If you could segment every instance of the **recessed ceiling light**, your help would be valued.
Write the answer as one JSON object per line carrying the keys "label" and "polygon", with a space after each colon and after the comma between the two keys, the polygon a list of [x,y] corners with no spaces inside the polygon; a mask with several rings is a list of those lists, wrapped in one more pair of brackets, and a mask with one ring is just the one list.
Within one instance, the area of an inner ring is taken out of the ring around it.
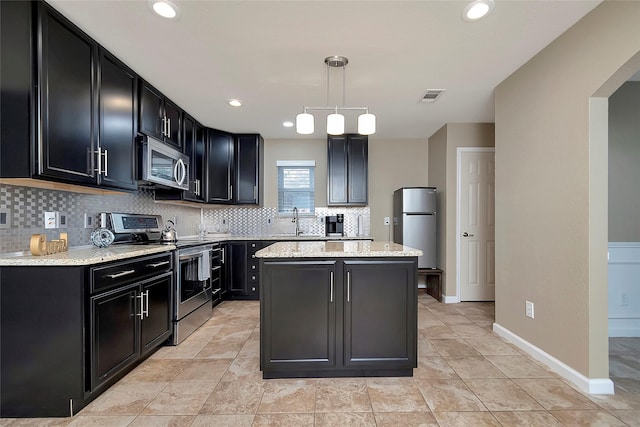
{"label": "recessed ceiling light", "polygon": [[464,10],[462,16],[464,20],[469,21],[475,21],[480,19],[490,13],[494,7],[494,0],[475,0],[468,5]]}
{"label": "recessed ceiling light", "polygon": [[234,99],[230,99],[226,102],[228,102],[228,104],[234,107],[238,107],[242,106],[242,102],[240,100]]}
{"label": "recessed ceiling light", "polygon": [[290,121],[285,121],[284,123],[283,121],[283,126],[289,128],[294,126],[294,123]]}
{"label": "recessed ceiling light", "polygon": [[149,3],[153,11],[157,14],[165,18],[171,19],[177,17],[179,10],[177,6],[169,1],[165,0],[149,0]]}

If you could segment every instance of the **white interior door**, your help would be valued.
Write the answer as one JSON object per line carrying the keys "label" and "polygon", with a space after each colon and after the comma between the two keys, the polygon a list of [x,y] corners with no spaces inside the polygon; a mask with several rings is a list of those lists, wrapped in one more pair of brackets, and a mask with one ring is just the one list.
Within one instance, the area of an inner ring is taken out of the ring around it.
{"label": "white interior door", "polygon": [[459,179],[458,216],[459,220],[458,233],[458,243],[459,293],[461,301],[495,301],[495,219],[494,208],[495,156],[494,149],[470,149],[459,149],[459,168],[458,175]]}

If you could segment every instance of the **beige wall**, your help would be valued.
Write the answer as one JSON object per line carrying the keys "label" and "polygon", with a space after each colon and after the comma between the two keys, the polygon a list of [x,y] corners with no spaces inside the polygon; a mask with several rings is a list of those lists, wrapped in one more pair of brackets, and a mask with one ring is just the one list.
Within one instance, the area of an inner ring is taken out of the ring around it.
{"label": "beige wall", "polygon": [[457,148],[462,147],[493,147],[495,138],[493,123],[453,123],[446,125],[429,138],[429,185],[438,187],[438,266],[444,270],[443,279],[444,286],[443,295],[455,297],[457,293],[456,286],[456,225],[457,203]]}
{"label": "beige wall", "polygon": [[[590,108],[601,110],[602,102],[592,103],[590,99],[622,66],[640,50],[640,2],[607,2],[600,5],[498,86],[495,92],[496,154],[496,322],[589,378],[607,378],[608,374],[606,300],[607,158],[606,144],[596,132],[606,128],[606,114],[602,123],[590,125]],[[525,299],[535,303],[535,319],[525,318]]]}
{"label": "beige wall", "polygon": [[635,81],[626,83],[609,98],[609,169],[608,173],[609,181],[608,191],[609,205],[609,234],[608,241],[613,242],[640,242],[640,224],[638,220],[640,209],[640,192],[638,188],[640,181],[640,82]]}
{"label": "beige wall", "polygon": [[427,139],[377,140],[369,137],[369,201],[371,217],[371,234],[375,240],[384,241],[393,240],[392,231],[389,226],[384,226],[384,216],[393,217],[393,192],[400,187],[415,186],[428,186],[428,148]]}
{"label": "beige wall", "polygon": [[[383,218],[387,216],[392,217],[392,196],[395,189],[404,186],[427,186],[428,151],[426,139],[379,140],[371,136],[368,143],[369,202],[371,221],[371,236],[376,240],[385,241],[389,240],[388,227],[383,224]],[[316,206],[327,206],[327,139],[301,140],[286,139],[288,140],[265,140],[264,151],[264,207],[277,207],[277,160],[316,160],[315,178],[316,182]]]}

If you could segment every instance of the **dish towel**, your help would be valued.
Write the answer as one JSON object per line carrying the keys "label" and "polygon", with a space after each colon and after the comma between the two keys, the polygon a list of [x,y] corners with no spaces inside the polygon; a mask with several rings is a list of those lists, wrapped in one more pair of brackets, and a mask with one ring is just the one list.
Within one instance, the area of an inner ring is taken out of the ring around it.
{"label": "dish towel", "polygon": [[209,280],[211,271],[210,266],[210,251],[206,250],[201,252],[201,256],[198,265],[198,280],[201,281]]}

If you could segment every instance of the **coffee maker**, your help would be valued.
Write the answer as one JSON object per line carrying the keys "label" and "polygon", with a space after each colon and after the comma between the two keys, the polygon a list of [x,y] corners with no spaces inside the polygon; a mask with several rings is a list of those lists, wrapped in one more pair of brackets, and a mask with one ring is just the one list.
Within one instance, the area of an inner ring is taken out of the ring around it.
{"label": "coffee maker", "polygon": [[340,237],[344,236],[344,214],[338,214],[331,216],[325,216],[325,235],[328,236]]}

